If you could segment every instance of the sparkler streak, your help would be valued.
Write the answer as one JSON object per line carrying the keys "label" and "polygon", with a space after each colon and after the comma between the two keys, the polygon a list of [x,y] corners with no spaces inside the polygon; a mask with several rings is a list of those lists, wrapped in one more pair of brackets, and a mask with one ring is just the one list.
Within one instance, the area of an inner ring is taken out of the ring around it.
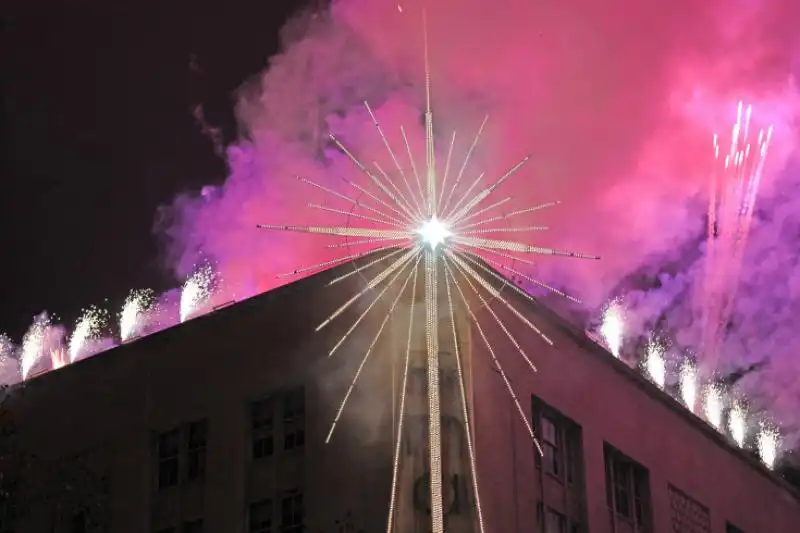
{"label": "sparkler streak", "polygon": [[[512,197],[508,196],[496,202],[477,211],[462,218],[454,224],[455,228],[459,229],[463,228],[462,224],[467,220],[471,219],[502,205],[506,203],[512,199]],[[502,219],[502,216],[497,219]]]}
{"label": "sparkler streak", "polygon": [[413,248],[396,260],[388,267],[371,279],[363,289],[357,293],[341,306],[315,329],[319,331],[327,325],[334,319],[346,310],[351,305],[361,297],[380,283],[395,271],[405,265],[416,254],[420,253],[419,247]]}
{"label": "sparkler streak", "polygon": [[[383,169],[377,161],[372,162],[381,175],[395,190],[397,192],[398,198],[402,200],[404,205],[400,206],[410,214],[411,218],[415,221],[423,220],[414,213],[411,204],[400,189]],[[419,205],[417,205],[417,210],[421,211]]]}
{"label": "sparkler streak", "polygon": [[[547,343],[552,346],[554,342],[525,316],[521,313],[505,298],[501,294],[499,290],[494,287],[482,276],[463,261],[461,257],[457,254],[447,251],[447,257],[453,261],[460,268],[462,272],[469,275],[464,277],[473,289],[478,295],[478,292],[469,280],[470,276],[477,282],[494,298],[500,301],[518,318],[526,325],[535,332]],[[535,365],[531,362],[523,352],[523,356],[534,371],[536,371]],[[504,286],[513,286],[501,277],[500,278]],[[486,307],[494,314],[487,302]],[[480,267],[480,264],[476,262]]]}
{"label": "sparkler streak", "polygon": [[415,268],[409,272],[404,283],[386,314],[362,360],[340,405],[324,443],[329,443],[345,406],[359,378],[368,359],[381,335],[399,300],[403,294],[412,275],[417,270]]}
{"label": "sparkler streak", "polygon": [[414,280],[412,286],[410,307],[409,308],[409,324],[403,376],[400,394],[399,416],[397,426],[397,437],[395,445],[393,464],[393,473],[388,517],[387,524],[387,533],[392,533],[394,514],[396,503],[400,455],[405,414],[405,402],[407,394],[407,382],[411,351],[416,295],[416,290],[419,270],[418,261],[413,271],[414,275]]}
{"label": "sparkler streak", "polygon": [[481,172],[477,177],[458,200],[449,213],[443,217],[446,221],[449,219],[451,214],[461,207],[461,205],[465,199],[469,197],[473,190],[483,178],[485,173]]}
{"label": "sparkler streak", "polygon": [[[463,268],[464,264],[457,262],[456,258],[449,255],[447,256],[457,265],[460,272],[467,283],[503,332],[518,351],[534,373],[537,369],[515,337],[507,328],[504,323],[486,300],[480,293],[470,279],[471,275],[479,279],[478,273]],[[512,311],[516,311],[511,305],[504,301]],[[501,298],[498,291],[495,296],[500,300]],[[516,315],[522,318],[521,314]]]}
{"label": "sparkler streak", "polygon": [[461,237],[457,235],[452,238],[454,242],[472,247],[479,247],[526,253],[533,253],[543,255],[549,255],[571,257],[583,259],[599,260],[599,256],[591,255],[577,252],[558,250],[550,248],[529,245],[512,241],[491,239],[472,237]]}
{"label": "sparkler streak", "polygon": [[329,248],[338,248],[345,247],[368,244],[372,244],[380,242],[397,241],[402,240],[406,240],[408,236],[401,238],[380,238],[366,239],[358,241],[345,241],[340,243],[330,244],[325,247]]}
{"label": "sparkler streak", "polygon": [[525,227],[517,227],[495,228],[486,228],[460,232],[460,234],[467,235],[495,233],[510,233],[530,231],[545,231],[550,228],[547,226],[527,226]]}
{"label": "sparkler streak", "polygon": [[[298,180],[346,201],[356,206],[372,212],[389,221],[399,224],[403,224],[402,221],[383,212],[348,196],[321,185],[306,178],[298,176]],[[406,217],[409,222],[411,220]]]}
{"label": "sparkler streak", "polygon": [[502,176],[490,186],[482,190],[478,193],[463,207],[458,211],[447,218],[448,220],[458,220],[467,214],[475,207],[499,187],[523,166],[529,161],[529,156],[527,156],[510,169]]}
{"label": "sparkler streak", "polygon": [[425,209],[426,205],[424,193],[422,187],[421,181],[419,175],[407,136],[405,130],[403,126],[400,127],[402,137],[406,148],[413,174],[415,178],[418,188],[421,200],[420,204],[422,209]]}
{"label": "sparkler streak", "polygon": [[[398,270],[381,291],[373,300],[370,304],[359,316],[344,335],[340,339],[330,350],[328,356],[331,357],[345,341],[349,336],[357,327],[373,307],[380,301],[383,296],[403,272],[406,265],[402,268]],[[419,263],[421,255],[417,257],[414,270]]]}
{"label": "sparkler streak", "polygon": [[375,254],[375,253],[393,248],[393,246],[382,246],[384,247],[375,248],[371,250],[345,256],[308,266],[299,268],[291,272],[277,275],[276,277],[281,278],[290,276],[315,270],[337,264],[345,261],[352,260]]}
{"label": "sparkler streak", "polygon": [[441,205],[443,201],[444,197],[444,193],[447,181],[453,151],[456,137],[456,132],[454,129],[450,142],[443,175],[439,196],[438,204]]}
{"label": "sparkler streak", "polygon": [[315,209],[357,218],[374,222],[395,226],[395,222],[388,220],[372,217],[358,213],[352,212],[311,203],[307,206],[314,209]]}
{"label": "sparkler streak", "polygon": [[399,248],[385,255],[379,257],[365,264],[355,268],[351,271],[345,274],[339,276],[328,282],[327,286],[330,286],[370,267],[377,263],[394,256],[404,251],[404,248]]}
{"label": "sparkler streak", "polygon": [[460,295],[463,303],[486,347],[505,385],[508,392],[512,398],[519,414],[540,456],[544,456],[542,448],[534,433],[532,426],[528,420],[516,394],[489,341],[479,321],[470,306],[462,290],[451,269],[445,264],[447,276],[451,279]]}
{"label": "sparkler streak", "polygon": [[475,426],[469,412],[460,352],[455,322],[455,313],[452,299],[450,278],[446,276],[446,290],[450,315],[456,364],[459,383],[459,390],[462,408],[462,415],[464,419],[464,428],[470,464],[470,469],[472,480],[472,485],[475,497],[476,509],[479,528],[479,533],[484,533],[484,525],[480,497],[477,474],[476,462],[471,428]]}
{"label": "sparkler streak", "polygon": [[407,239],[410,232],[402,230],[388,230],[364,228],[336,227],[314,226],[267,225],[263,224],[259,224],[256,228],[271,230],[299,232],[303,233],[332,235],[339,236],[364,237],[368,238],[373,237],[391,239]]}
{"label": "sparkler streak", "polygon": [[[350,180],[344,179],[345,183],[374,200],[394,213],[407,219],[414,219],[414,215],[412,210],[401,202],[397,201],[397,205],[405,212],[402,213],[385,201],[370,191],[358,184]],[[386,176],[386,177],[388,181],[388,176]]]}

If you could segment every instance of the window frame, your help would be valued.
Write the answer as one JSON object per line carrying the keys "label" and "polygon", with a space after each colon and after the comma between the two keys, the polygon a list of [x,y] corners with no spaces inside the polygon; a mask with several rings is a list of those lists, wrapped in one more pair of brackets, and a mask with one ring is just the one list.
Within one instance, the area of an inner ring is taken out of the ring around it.
{"label": "window frame", "polygon": [[[274,518],[275,510],[275,501],[271,498],[263,498],[249,503],[247,509],[247,533],[275,533],[275,522]],[[259,526],[254,525],[253,520],[254,510],[258,506],[262,506],[268,511],[265,513],[268,520],[267,525],[264,525],[263,519]]]}
{"label": "window frame", "polygon": [[[606,487],[607,507],[612,518],[614,531],[619,520],[630,525],[635,533],[647,533],[653,531],[652,518],[652,496],[650,485],[649,471],[645,466],[626,455],[608,443],[604,442],[605,483]],[[620,509],[619,493],[625,494],[626,502],[624,509]]]}

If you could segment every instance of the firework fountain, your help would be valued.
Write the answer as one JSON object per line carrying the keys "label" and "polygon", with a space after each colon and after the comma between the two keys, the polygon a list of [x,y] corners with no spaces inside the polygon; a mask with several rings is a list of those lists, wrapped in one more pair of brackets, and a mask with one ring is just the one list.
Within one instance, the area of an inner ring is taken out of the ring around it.
{"label": "firework fountain", "polygon": [[[424,285],[425,324],[421,327],[426,339],[428,389],[428,460],[432,532],[442,533],[444,529],[439,342],[439,291],[444,287],[450,312],[452,330],[455,335],[454,297],[459,299],[480,336],[515,405],[521,420],[540,454],[541,449],[534,431],[500,362],[476,313],[478,309],[470,305],[467,294],[474,294],[493,318],[494,325],[505,334],[533,372],[536,368],[528,355],[487,301],[494,298],[548,344],[554,343],[492,284],[497,281],[533,301],[529,295],[485,266],[502,262],[491,257],[517,259],[519,255],[534,254],[598,260],[596,256],[526,244],[518,241],[490,238],[486,235],[542,230],[540,226],[491,226],[492,222],[507,221],[557,204],[550,202],[500,215],[491,214],[504,200],[483,206],[500,187],[525,165],[527,157],[509,168],[501,177],[479,187],[484,175],[480,174],[463,191],[459,187],[483,128],[479,129],[458,173],[448,182],[455,133],[452,137],[443,171],[437,164],[434,146],[433,112],[431,106],[431,85],[426,29],[424,53],[425,75],[425,170],[419,173],[405,131],[401,129],[411,169],[410,176],[405,172],[369,104],[364,104],[397,171],[397,179],[393,179],[377,165],[372,170],[363,163],[332,133],[329,137],[363,174],[371,191],[359,185],[355,187],[382,207],[366,204],[303,178],[304,182],[368,212],[352,210],[349,217],[374,223],[360,227],[340,226],[259,225],[262,229],[305,233],[361,239],[350,245],[368,245],[372,250],[297,269],[294,273],[320,270],[331,265],[369,256],[376,258],[333,281],[339,281],[382,261],[390,260],[389,265],[368,281],[366,287],[345,302],[316,328],[318,332],[361,298],[383,286],[375,301],[392,285],[403,283],[373,341],[363,358],[333,420],[327,440],[331,437],[374,345],[411,279],[415,288],[419,278]],[[461,399],[479,532],[484,530],[472,440],[474,433],[464,391],[463,375],[459,372],[461,380]],[[396,453],[386,533],[393,531],[397,491],[399,454]],[[559,291],[505,264],[503,270],[521,276],[565,296]],[[402,399],[397,431],[396,452],[400,447],[405,403]],[[336,350],[369,310],[369,306],[331,352]],[[409,364],[411,338],[416,329],[410,325],[405,367]],[[312,208],[326,209],[313,203]],[[458,341],[454,338],[458,358]]]}

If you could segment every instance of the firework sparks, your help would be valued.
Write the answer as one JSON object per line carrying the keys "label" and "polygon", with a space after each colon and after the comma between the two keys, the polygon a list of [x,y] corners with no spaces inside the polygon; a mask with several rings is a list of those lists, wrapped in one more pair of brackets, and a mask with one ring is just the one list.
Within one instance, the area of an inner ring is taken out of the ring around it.
{"label": "firework sparks", "polygon": [[0,333],[0,385],[14,383],[18,378],[18,363],[14,357],[15,347],[10,338],[5,333]]}
{"label": "firework sparks", "polygon": [[[541,231],[543,226],[492,226],[478,230],[468,229],[558,205],[552,202],[502,215],[492,215],[508,198],[484,206],[480,205],[526,164],[527,156],[498,178],[479,189],[483,173],[463,192],[459,186],[486,121],[481,124],[452,183],[447,181],[456,135],[452,134],[442,176],[437,173],[426,29],[425,34],[425,166],[417,167],[405,128],[400,128],[411,174],[404,170],[370,106],[365,105],[400,179],[398,183],[376,162],[377,175],[334,135],[329,137],[364,176],[365,186],[348,182],[353,188],[386,208],[392,214],[367,206],[362,202],[327,189],[309,180],[300,180],[352,205],[351,212],[327,207],[324,211],[346,215],[350,219],[367,220],[375,226],[354,227],[351,223],[338,226],[258,225],[263,229],[306,233],[333,237],[358,238],[358,245],[384,244],[371,251],[386,250],[389,243],[404,253],[394,252],[353,270],[360,272],[392,256],[387,266],[368,280],[365,287],[337,309],[316,328],[322,329],[358,300],[382,284],[385,288],[396,287],[398,300],[417,279],[424,280],[425,336],[428,383],[428,465],[430,476],[431,528],[434,533],[444,532],[441,407],[439,384],[439,288],[444,286],[451,306],[453,292],[459,295],[508,391],[531,438],[538,447],[538,441],[523,409],[478,317],[471,309],[464,290],[474,294],[531,369],[536,368],[492,306],[496,302],[509,310],[526,326],[548,344],[553,344],[540,329],[512,305],[489,279],[530,299],[526,293],[484,265],[495,264],[483,255],[489,253],[520,263],[531,263],[524,256],[532,254],[592,259],[596,256],[532,245],[501,237],[497,239],[473,236],[494,233],[516,235],[523,231]],[[396,299],[365,354],[338,410],[326,440],[330,439],[347,401],[390,315],[394,313]],[[189,291],[185,286],[187,307],[196,308],[193,302],[206,293],[207,277],[201,277]],[[395,455],[387,533],[392,532],[399,454]],[[294,273],[317,271],[355,258],[344,256],[312,266],[297,269]],[[334,347],[332,354],[358,326],[373,306],[369,305]],[[474,492],[478,503],[473,446],[468,442],[468,452]],[[475,512],[479,533],[485,531],[479,502]],[[618,355],[622,332],[621,316],[615,334],[618,339],[614,353]],[[466,395],[462,393],[464,424],[471,425],[467,410]],[[541,286],[569,299],[565,294],[540,282]],[[398,447],[404,427],[400,423],[396,437]],[[416,329],[409,326],[408,347]],[[182,297],[181,317],[188,316]],[[404,377],[400,403],[406,394]]]}
{"label": "firework sparks", "polygon": [[154,301],[155,296],[153,291],[149,289],[131,291],[124,304],[119,316],[120,337],[123,342],[128,340],[140,334],[143,323]]}
{"label": "firework sparks", "polygon": [[78,320],[69,340],[69,346],[68,350],[70,362],[74,362],[81,356],[87,355],[91,349],[90,345],[91,341],[97,340],[100,336],[102,330],[108,323],[108,315],[107,311],[94,307],[89,307],[84,311],[82,315]]}
{"label": "firework sparks", "polygon": [[757,443],[760,458],[765,465],[770,469],[774,468],[779,446],[780,438],[779,432],[774,428],[762,422],[758,436]]}
{"label": "firework sparks", "polygon": [[61,368],[67,365],[69,362],[68,354],[63,347],[59,346],[50,350],[51,369],[55,370]]}
{"label": "firework sparks", "polygon": [[47,331],[51,324],[50,318],[46,313],[42,313],[34,318],[33,322],[23,337],[20,359],[20,367],[22,378],[26,379],[32,369],[43,355]]}
{"label": "firework sparks", "polygon": [[651,340],[648,345],[645,366],[648,374],[653,382],[660,388],[664,388],[666,377],[666,368],[664,356],[665,351],[664,346],[655,340]]}
{"label": "firework sparks", "polygon": [[183,322],[203,311],[214,292],[216,283],[218,282],[217,275],[210,265],[203,265],[196,270],[186,281],[183,286],[180,299],[180,321]]}
{"label": "firework sparks", "polygon": [[754,133],[755,128],[751,126],[752,106],[746,106],[740,101],[738,105],[737,118],[731,133],[731,143],[726,152],[722,150],[719,137],[715,134],[713,139],[714,155],[718,168],[711,176],[709,191],[707,241],[705,279],[699,301],[702,311],[702,334],[703,352],[709,357],[712,368],[717,362],[719,345],[725,326],[729,320],[738,287],[743,255],[747,243],[757,197],[773,131],[772,126]]}
{"label": "firework sparks", "polygon": [[619,358],[623,340],[624,332],[624,315],[622,307],[616,299],[608,304],[604,312],[600,332],[609,350],[615,357]]}
{"label": "firework sparks", "polygon": [[689,361],[685,361],[681,367],[679,380],[680,384],[680,392],[684,403],[691,412],[695,412],[697,396],[697,372],[694,364]]}
{"label": "firework sparks", "polygon": [[730,411],[728,421],[728,428],[731,436],[739,447],[743,447],[745,442],[747,425],[746,424],[746,411],[743,405],[739,402],[735,402]]}
{"label": "firework sparks", "polygon": [[716,385],[710,384],[705,387],[703,407],[706,419],[715,429],[719,430],[722,426],[722,418],[724,405],[723,400],[723,391]]}

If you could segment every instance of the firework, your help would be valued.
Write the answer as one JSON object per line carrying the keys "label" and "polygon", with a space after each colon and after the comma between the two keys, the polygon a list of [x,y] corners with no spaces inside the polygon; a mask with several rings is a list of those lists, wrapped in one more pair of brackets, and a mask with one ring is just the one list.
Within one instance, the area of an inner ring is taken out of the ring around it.
{"label": "firework", "polygon": [[218,282],[217,275],[210,265],[202,265],[187,279],[182,288],[180,300],[180,320],[183,322],[201,312],[208,303],[214,291],[216,283]]}
{"label": "firework", "polygon": [[47,331],[51,324],[50,319],[46,312],[34,317],[33,323],[23,337],[20,358],[20,370],[23,379],[27,379],[30,371],[36,364],[44,352]]}
{"label": "firework", "polygon": [[729,320],[738,287],[743,255],[748,238],[761,180],[773,131],[771,126],[754,133],[755,128],[751,128],[752,106],[745,107],[741,101],[738,105],[737,118],[731,133],[731,143],[726,152],[722,150],[719,137],[715,134],[713,139],[714,155],[718,168],[711,176],[709,194],[705,282],[699,300],[702,307],[702,334],[703,350],[712,367],[716,364],[719,346],[725,325]]}
{"label": "firework", "polygon": [[70,362],[69,357],[67,353],[63,347],[59,346],[50,350],[51,367],[53,370],[61,368],[65,366]]}
{"label": "firework", "polygon": [[762,461],[768,468],[773,469],[776,461],[780,439],[780,433],[774,428],[765,423],[761,423],[760,429],[757,440],[759,455]]}
{"label": "firework", "polygon": [[603,319],[600,332],[609,350],[615,357],[619,358],[624,334],[624,315],[623,310],[618,300],[614,300],[607,305],[603,315]]}
{"label": "firework", "polygon": [[738,446],[742,447],[745,441],[747,425],[746,424],[746,411],[743,405],[739,402],[735,402],[730,411],[728,421],[728,428],[731,436]]}
{"label": "firework", "polygon": [[18,378],[18,363],[14,357],[16,348],[10,338],[5,333],[0,333],[0,385],[9,384],[15,382]]}
{"label": "firework", "polygon": [[149,289],[131,291],[124,304],[119,316],[120,337],[123,342],[128,340],[140,334],[148,313],[154,301],[154,292]]}
{"label": "firework", "polygon": [[[418,169],[405,129],[400,127],[408,159],[405,171],[370,106],[364,104],[396,170],[396,177],[392,177],[376,163],[377,172],[371,170],[332,133],[329,138],[365,177],[365,184],[347,183],[370,201],[361,201],[336,192],[303,178],[303,182],[352,205],[352,211],[348,211],[311,204],[312,208],[348,216],[348,223],[339,226],[259,225],[263,229],[296,232],[345,238],[349,245],[355,237],[359,244],[379,244],[369,251],[359,254],[359,258],[369,258],[369,262],[332,281],[336,282],[383,262],[389,264],[367,281],[365,287],[339,307],[316,328],[321,330],[362,298],[374,291],[378,292],[373,303],[390,287],[398,287],[398,294],[365,354],[337,412],[326,440],[330,439],[347,401],[388,319],[413,276],[415,286],[419,277],[424,284],[426,360],[428,379],[428,465],[430,478],[431,524],[433,533],[444,532],[441,411],[439,382],[439,290],[444,287],[451,307],[453,293],[459,297],[505,385],[532,440],[539,447],[530,422],[465,292],[475,295],[497,326],[534,371],[533,363],[493,308],[493,304],[508,309],[547,344],[553,343],[542,331],[511,304],[492,283],[497,282],[533,302],[529,295],[489,268],[493,256],[529,263],[523,256],[533,254],[592,259],[596,256],[532,245],[514,240],[487,238],[486,233],[512,234],[542,230],[541,226],[493,226],[479,231],[470,228],[537,211],[558,204],[552,202],[502,215],[488,216],[507,200],[501,200],[486,206],[480,205],[526,164],[527,156],[497,179],[479,189],[484,174],[480,173],[464,193],[459,187],[486,121],[481,124],[451,185],[447,188],[455,137],[453,133],[442,175],[438,173],[434,148],[433,115],[430,103],[431,84],[425,33],[425,167]],[[472,443],[467,445],[476,505],[476,518],[479,532],[484,530]],[[395,453],[387,532],[392,532],[397,490],[397,476],[400,453]],[[315,271],[356,259],[350,255],[295,269],[294,274]],[[332,354],[355,329],[373,306],[369,305],[333,348]],[[461,399],[467,436],[471,431],[462,374]],[[569,296],[527,276],[529,281],[563,296]],[[405,417],[405,402],[401,399],[399,421]],[[353,219],[369,221],[363,227],[353,226]],[[400,442],[403,427],[398,425],[396,447]],[[408,347],[416,329],[410,325]],[[465,223],[487,213],[483,219]],[[408,366],[409,349],[406,355],[406,370]],[[405,378],[401,398],[405,393]]]}
{"label": "firework", "polygon": [[655,340],[651,340],[648,345],[645,366],[647,372],[651,379],[658,387],[663,389],[666,378],[666,369],[664,357],[664,346]]}
{"label": "firework", "polygon": [[722,426],[722,417],[724,405],[723,400],[723,391],[716,385],[710,384],[705,387],[703,407],[706,419],[715,429],[719,430]]}
{"label": "firework", "polygon": [[680,384],[680,393],[686,407],[693,412],[695,411],[697,395],[697,372],[694,364],[687,360],[683,364],[681,367],[679,380]]}
{"label": "firework", "polygon": [[74,362],[81,356],[87,355],[91,349],[90,343],[99,339],[102,330],[108,323],[108,312],[93,306],[83,311],[81,316],[76,323],[75,327],[69,339],[68,347],[69,361]]}

